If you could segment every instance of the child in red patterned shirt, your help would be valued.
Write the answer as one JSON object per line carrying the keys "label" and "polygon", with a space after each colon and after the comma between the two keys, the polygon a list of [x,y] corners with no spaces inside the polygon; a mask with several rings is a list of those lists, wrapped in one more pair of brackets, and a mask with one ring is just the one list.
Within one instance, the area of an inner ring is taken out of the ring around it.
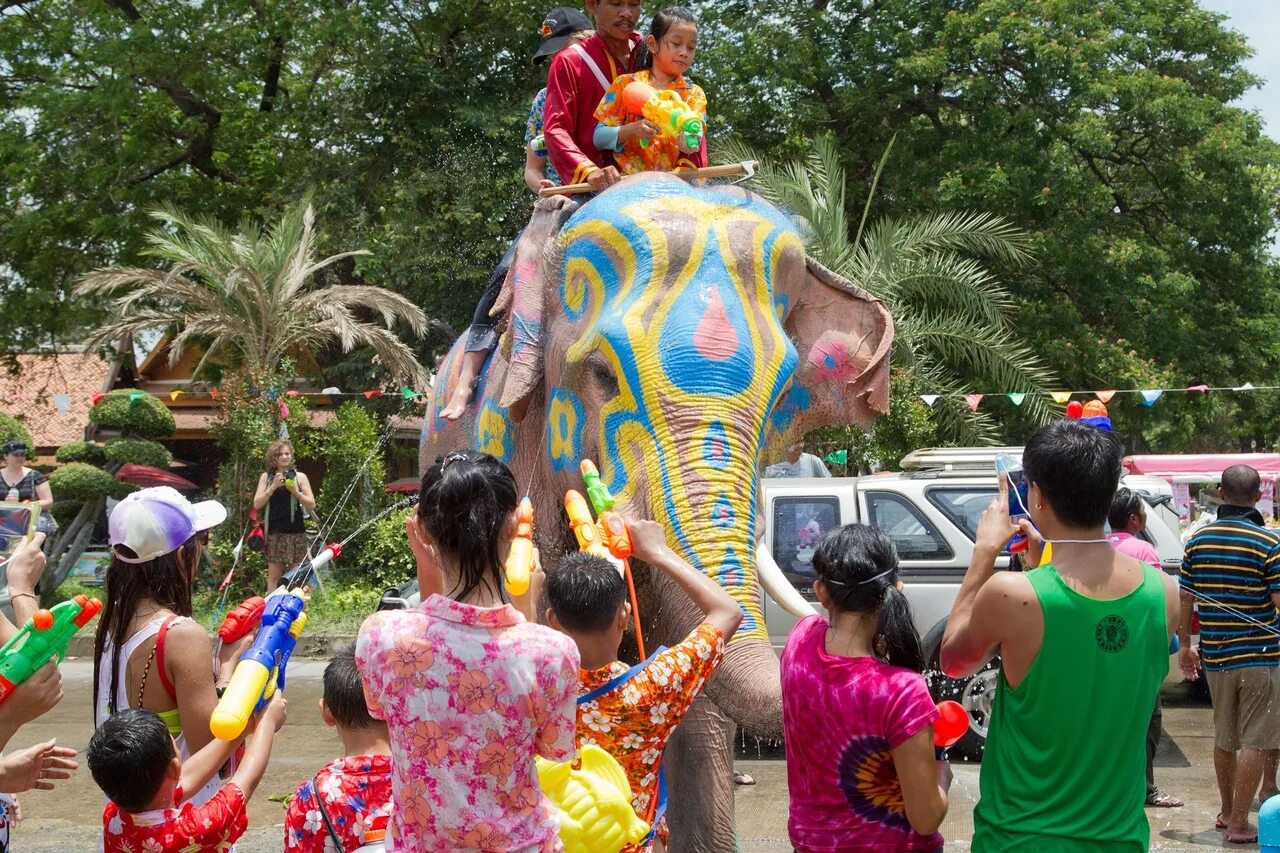
{"label": "child in red patterned shirt", "polygon": [[[618,660],[619,645],[631,619],[626,586],[617,568],[602,558],[579,552],[567,556],[546,576],[547,622],[574,639],[581,656],[576,738],[578,746],[594,743],[609,752],[626,771],[636,813],[665,838],[660,767],[666,742],[722,659],[725,645],[736,631],[744,615],[736,601],[711,579],[691,566],[668,547],[662,526],[652,521],[633,521],[628,524],[634,556],[667,576],[686,593],[703,614],[703,620],[682,642],[671,648],[657,650],[648,660],[632,668]],[[653,834],[638,846],[624,848],[624,853],[649,849]]]}
{"label": "child in red patterned shirt", "polygon": [[347,853],[383,840],[391,809],[392,788],[390,747],[387,724],[371,717],[366,703],[360,673],[355,660],[355,644],[351,643],[337,652],[325,668],[320,712],[325,724],[336,729],[343,743],[344,757],[331,762],[312,779],[301,783],[290,802],[285,819],[285,850],[312,853]]}
{"label": "child in red patterned shirt", "polygon": [[184,800],[183,792],[202,788],[228,759],[238,743],[215,739],[185,762],[180,763],[174,741],[162,719],[154,712],[131,707],[111,715],[96,730],[87,749],[91,775],[110,800],[104,808],[104,853],[130,853],[143,850],[221,853],[229,848],[247,829],[247,803],[261,780],[269,760],[274,736],[286,720],[286,704],[279,692],[265,710],[236,773],[207,803],[197,807],[189,803],[176,807]]}

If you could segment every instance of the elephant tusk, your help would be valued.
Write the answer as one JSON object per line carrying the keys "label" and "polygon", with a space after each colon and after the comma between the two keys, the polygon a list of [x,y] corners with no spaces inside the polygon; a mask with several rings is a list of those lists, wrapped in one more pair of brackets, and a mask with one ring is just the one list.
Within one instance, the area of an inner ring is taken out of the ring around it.
{"label": "elephant tusk", "polygon": [[789,613],[799,618],[817,614],[816,610],[799,594],[782,573],[763,541],[757,544],[757,571],[760,582],[768,595],[779,605]]}

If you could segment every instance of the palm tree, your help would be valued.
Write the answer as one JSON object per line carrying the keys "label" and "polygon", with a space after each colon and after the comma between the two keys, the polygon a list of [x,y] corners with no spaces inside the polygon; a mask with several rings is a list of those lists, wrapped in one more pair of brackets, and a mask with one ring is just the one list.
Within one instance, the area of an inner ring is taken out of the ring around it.
{"label": "palm tree", "polygon": [[[978,258],[1023,265],[1030,258],[1028,236],[996,215],[971,212],[938,213],[906,217],[885,217],[868,225],[869,211],[880,176],[892,148],[892,141],[882,157],[853,237],[846,214],[846,179],[834,139],[824,135],[815,139],[813,150],[803,159],[776,166],[761,161],[756,187],[765,198],[803,220],[808,252],[826,266],[885,301],[895,321],[894,360],[912,373],[922,391],[944,395],[932,409],[942,439],[965,444],[994,442],[998,437],[996,425],[987,412],[971,413],[967,405],[954,395],[976,391],[1026,392],[1024,409],[1034,422],[1043,423],[1056,415],[1046,399],[1052,376],[1026,345],[1017,339],[1006,316],[1013,304],[1008,294]],[[734,140],[718,148],[725,163],[759,159],[745,144]]]}
{"label": "palm tree", "polygon": [[151,215],[162,225],[147,234],[145,254],[159,261],[164,270],[140,267],[108,267],[87,274],[76,287],[78,296],[113,298],[113,317],[90,336],[89,346],[109,345],[146,330],[177,328],[169,350],[171,363],[178,361],[187,344],[202,343],[205,351],[195,370],[196,376],[214,356],[236,362],[253,373],[273,374],[291,353],[315,350],[337,341],[345,353],[366,346],[394,381],[418,386],[426,377],[412,350],[391,331],[402,320],[416,336],[424,334],[428,323],[421,309],[405,298],[381,287],[352,284],[317,286],[313,276],[342,259],[369,253],[364,251],[346,252],[317,260],[313,207],[305,200],[288,208],[271,230],[246,220],[235,233],[209,218],[190,217],[172,209],[159,209]]}

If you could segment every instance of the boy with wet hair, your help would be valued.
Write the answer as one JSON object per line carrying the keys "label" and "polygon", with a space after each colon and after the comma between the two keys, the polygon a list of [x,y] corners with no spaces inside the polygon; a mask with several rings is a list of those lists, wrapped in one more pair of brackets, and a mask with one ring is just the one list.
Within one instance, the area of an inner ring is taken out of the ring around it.
{"label": "boy with wet hair", "polygon": [[323,679],[324,691],[318,707],[326,726],[335,728],[343,744],[344,757],[335,760],[319,771],[314,778],[301,784],[290,801],[285,820],[285,850],[319,853],[335,850],[346,853],[383,838],[391,811],[392,795],[391,760],[387,723],[371,717],[366,703],[360,673],[355,660],[355,644],[351,643],[339,650],[326,667]]}
{"label": "boy with wet hair", "polygon": [[694,568],[668,548],[662,526],[652,521],[632,521],[628,525],[635,557],[668,577],[687,594],[703,615],[703,620],[681,643],[670,649],[659,648],[649,659],[631,668],[617,659],[620,644],[631,618],[626,585],[616,567],[605,559],[578,551],[567,556],[546,576],[545,589],[549,606],[547,622],[573,639],[581,656],[576,738],[578,745],[596,744],[611,754],[627,773],[636,813],[655,829],[641,844],[623,851],[648,850],[655,832],[664,837],[665,788],[661,779],[662,755],[668,739],[722,659],[725,645],[736,631],[744,615],[736,601],[708,577]]}
{"label": "boy with wet hair", "polygon": [[144,850],[222,851],[230,847],[247,829],[247,803],[263,777],[271,752],[274,736],[286,719],[286,702],[278,693],[263,712],[244,757],[234,775],[209,801],[199,807],[183,802],[183,791],[200,790],[218,771],[238,744],[215,739],[185,762],[180,762],[175,744],[163,720],[156,713],[138,708],[128,708],[106,717],[91,739],[86,754],[93,779],[109,798],[103,812],[104,853],[129,853]]}

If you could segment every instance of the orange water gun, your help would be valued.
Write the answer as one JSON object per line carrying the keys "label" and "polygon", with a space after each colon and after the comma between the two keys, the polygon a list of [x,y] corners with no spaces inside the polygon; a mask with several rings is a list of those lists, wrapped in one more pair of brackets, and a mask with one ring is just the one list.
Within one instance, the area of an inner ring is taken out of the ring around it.
{"label": "orange water gun", "polygon": [[504,565],[504,585],[508,593],[517,596],[525,594],[529,590],[534,552],[534,544],[532,538],[534,526],[534,511],[530,498],[524,497],[517,508],[517,529]]}
{"label": "orange water gun", "polygon": [[583,459],[580,470],[598,520],[593,520],[591,511],[581,493],[571,489],[565,495],[565,508],[581,550],[607,559],[611,557],[620,564],[628,587],[639,654],[642,659],[646,657],[636,592],[628,558],[632,555],[631,540],[625,522],[619,514],[613,511],[616,502],[592,461]]}
{"label": "orange water gun", "polygon": [[[658,127],[661,134],[679,140],[682,136],[685,149],[695,150],[699,147],[704,130],[704,121],[701,115],[691,109],[676,91],[668,89],[659,90],[647,83],[637,80],[624,87],[621,97],[624,108],[631,114],[641,115]],[[647,147],[649,140],[641,140],[641,145]]]}

